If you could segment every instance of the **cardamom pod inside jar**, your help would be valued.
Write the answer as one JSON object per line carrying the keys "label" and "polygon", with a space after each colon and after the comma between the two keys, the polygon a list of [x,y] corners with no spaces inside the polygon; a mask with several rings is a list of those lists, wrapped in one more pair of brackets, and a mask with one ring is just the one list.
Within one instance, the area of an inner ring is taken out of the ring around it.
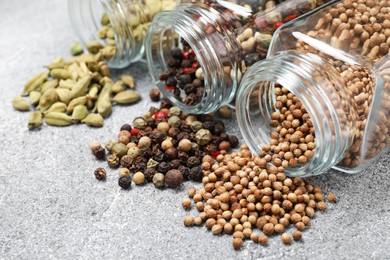
{"label": "cardamom pod inside jar", "polygon": [[236,105],[238,122],[244,138],[251,150],[270,162],[287,166],[287,173],[294,176],[309,176],[322,173],[332,168],[348,173],[356,173],[365,169],[390,147],[390,0],[336,0],[306,15],[280,27],[273,36],[267,58],[252,65],[243,78],[237,96]]}
{"label": "cardamom pod inside jar", "polygon": [[[279,26],[313,9],[326,1],[308,0],[289,0],[285,1],[249,0],[232,1],[212,0],[207,0],[191,4],[182,4],[170,11],[162,12],[156,15],[148,32],[145,44],[147,59],[150,72],[157,85],[166,97],[173,103],[184,111],[192,113],[208,113],[216,110],[222,106],[228,104],[235,98],[236,90],[242,76],[251,65],[257,61],[265,58],[272,35]],[[157,41],[157,55],[154,55],[154,46]]]}
{"label": "cardamom pod inside jar", "polygon": [[87,48],[89,52],[96,53],[100,51],[108,63],[111,68],[124,68],[130,64],[138,61],[143,57],[144,51],[143,42],[148,28],[153,18],[158,12],[173,9],[176,5],[176,0],[77,0],[68,0],[68,10],[71,23],[76,34],[83,45]]}

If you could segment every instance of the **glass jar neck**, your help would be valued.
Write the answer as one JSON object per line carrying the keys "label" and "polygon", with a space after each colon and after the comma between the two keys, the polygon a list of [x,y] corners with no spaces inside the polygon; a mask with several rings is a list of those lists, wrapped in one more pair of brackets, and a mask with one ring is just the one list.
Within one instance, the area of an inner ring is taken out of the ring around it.
{"label": "glass jar neck", "polygon": [[87,0],[83,1],[75,0],[68,0],[68,11],[72,26],[78,38],[85,47],[90,40],[96,40],[105,45],[105,42],[98,37],[98,31],[102,28],[101,21],[103,14],[107,13],[115,35],[115,55],[108,61],[108,65],[112,68],[123,68],[127,66],[131,63],[140,60],[143,54],[143,44],[142,40],[137,40],[138,34],[135,30],[135,23],[140,24],[140,19],[145,16],[142,6],[138,0],[121,0],[117,1],[111,0]]}
{"label": "glass jar neck", "polygon": [[250,68],[245,75],[239,88],[236,103],[236,112],[239,125],[244,139],[254,153],[258,154],[264,145],[269,144],[271,140],[270,133],[274,130],[270,125],[272,111],[276,111],[275,104],[276,100],[274,89],[276,85],[281,85],[297,97],[305,107],[312,121],[315,133],[315,150],[313,156],[307,163],[286,169],[286,173],[292,176],[310,176],[319,174],[330,169],[343,159],[344,154],[348,151],[357,127],[357,114],[351,101],[352,93],[345,85],[343,80],[333,66],[322,58],[314,54],[306,54],[293,51],[284,51],[271,55],[272,59],[268,59],[257,63]]}
{"label": "glass jar neck", "polygon": [[[171,102],[185,111],[192,113],[209,113],[214,111],[221,106],[230,102],[234,97],[235,90],[237,86],[237,61],[240,54],[240,49],[233,34],[228,34],[223,25],[223,18],[219,12],[214,9],[201,5],[192,5],[184,4],[171,11],[162,12],[156,15],[147,35],[145,43],[146,53],[148,62],[149,70],[153,79],[163,93]],[[160,73],[167,70],[167,62],[170,57],[169,53],[172,48],[181,46],[175,46],[175,38],[180,38],[187,42],[194,53],[203,73],[204,87],[204,96],[199,103],[192,105],[188,105],[174,97],[165,87],[163,83],[159,80]],[[207,24],[214,29],[218,27],[218,31],[209,32],[204,29]],[[227,77],[227,73],[224,69],[227,63],[232,68],[228,71],[231,76]],[[154,48],[157,43],[156,53],[153,53]]]}

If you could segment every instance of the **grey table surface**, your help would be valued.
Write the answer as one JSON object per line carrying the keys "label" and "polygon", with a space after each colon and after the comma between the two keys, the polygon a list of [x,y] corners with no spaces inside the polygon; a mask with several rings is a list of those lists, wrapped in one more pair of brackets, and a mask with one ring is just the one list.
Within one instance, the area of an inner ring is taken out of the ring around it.
{"label": "grey table surface", "polygon": [[[135,107],[115,107],[114,112],[101,129],[93,129],[80,125],[65,128],[45,127],[38,131],[28,131],[26,126],[28,114],[14,111],[10,101],[21,93],[24,83],[35,73],[59,55],[69,57],[69,45],[75,38],[68,17],[66,1],[34,0],[16,0],[0,2],[1,19],[0,65],[0,259],[116,259],[123,258],[152,259],[224,259],[246,258],[283,259],[293,258],[310,259],[390,259],[390,211],[389,186],[390,182],[389,155],[383,156],[365,172],[352,176],[332,171],[313,179],[327,192],[334,192],[338,198],[338,203],[329,205],[326,211],[317,214],[310,227],[303,235],[303,241],[284,247],[279,237],[271,237],[269,247],[263,247],[250,241],[245,242],[243,249],[236,252],[232,248],[230,235],[214,236],[204,228],[185,228],[181,222],[186,213],[180,206],[181,199],[185,194],[185,188],[193,184],[186,182],[180,190],[157,190],[151,185],[133,188],[129,191],[121,190],[117,184],[117,173],[109,170],[107,182],[98,182],[93,175],[94,168],[106,165],[95,160],[88,149],[89,142],[93,140],[106,141],[115,137],[121,125],[146,112],[150,103],[147,92],[152,86],[151,79],[143,63],[134,64],[125,71],[136,76],[138,89],[142,92],[143,100]],[[229,133],[240,134],[236,124],[234,120],[228,122]]]}

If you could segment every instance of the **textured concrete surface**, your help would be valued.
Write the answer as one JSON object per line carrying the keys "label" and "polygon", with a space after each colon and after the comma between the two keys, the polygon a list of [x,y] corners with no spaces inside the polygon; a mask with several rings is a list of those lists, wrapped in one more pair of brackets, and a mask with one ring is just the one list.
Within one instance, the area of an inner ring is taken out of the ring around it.
{"label": "textured concrete surface", "polygon": [[[145,112],[148,106],[147,90],[152,86],[144,64],[133,65],[126,71],[137,76],[138,89],[143,91],[144,100],[135,107],[116,107],[113,114],[101,129],[92,129],[82,125],[66,128],[44,127],[38,131],[27,131],[28,114],[14,111],[10,102],[22,89],[27,79],[59,55],[68,56],[68,46],[75,39],[67,16],[66,1],[28,0],[1,1],[0,84],[0,259],[114,259],[125,258],[148,259],[257,259],[390,259],[390,209],[389,188],[390,182],[389,155],[385,156],[363,173],[353,176],[335,172],[330,172],[314,180],[326,191],[336,193],[339,200],[337,204],[330,205],[325,212],[317,214],[310,227],[304,234],[304,241],[287,246],[282,245],[279,237],[271,237],[269,247],[263,247],[248,241],[240,252],[233,251],[230,236],[214,236],[204,228],[185,228],[182,224],[182,219],[187,213],[182,210],[180,204],[187,183],[179,190],[157,190],[151,185],[136,187],[129,191],[119,189],[115,171],[109,171],[107,182],[97,182],[92,174],[96,167],[106,165],[93,159],[87,145],[92,140],[106,141],[115,137],[119,128],[123,123],[130,122],[134,116]],[[230,121],[229,126],[230,132],[239,133],[236,124]]]}

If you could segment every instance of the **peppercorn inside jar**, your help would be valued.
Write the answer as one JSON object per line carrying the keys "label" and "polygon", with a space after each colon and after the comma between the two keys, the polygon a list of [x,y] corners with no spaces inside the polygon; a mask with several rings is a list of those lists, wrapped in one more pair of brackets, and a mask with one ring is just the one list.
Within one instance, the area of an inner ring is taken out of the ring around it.
{"label": "peppercorn inside jar", "polygon": [[143,1],[137,0],[87,0],[83,1],[73,0],[68,0],[68,7],[70,19],[74,30],[79,39],[86,48],[91,52],[92,46],[94,50],[101,51],[101,55],[108,60],[108,65],[112,68],[124,68],[130,64],[138,61],[143,57],[144,51],[143,42],[148,28],[154,16],[161,11],[173,9],[176,4],[176,0],[147,0]]}
{"label": "peppercorn inside jar", "polygon": [[[237,117],[241,131],[251,150],[270,160],[290,166],[285,170],[291,175],[316,175],[333,168],[349,173],[357,173],[368,167],[378,156],[387,151],[390,144],[390,123],[389,119],[390,95],[390,2],[385,0],[346,0],[333,2],[307,15],[281,27],[273,37],[267,59],[254,64],[245,75],[239,90],[237,100]],[[276,155],[269,159],[271,153]]]}
{"label": "peppercorn inside jar", "polygon": [[[156,16],[148,32],[145,44],[149,70],[154,80],[162,92],[173,103],[186,112],[197,113],[206,113],[214,111],[234,100],[237,87],[247,68],[259,60],[264,59],[274,31],[281,25],[313,9],[327,1],[301,0],[275,1],[262,1],[241,1],[237,3],[222,1],[206,1],[202,4],[198,3],[191,5],[181,5],[170,11],[161,13]],[[157,49],[157,56],[153,51],[153,47],[156,42],[161,47]]]}

